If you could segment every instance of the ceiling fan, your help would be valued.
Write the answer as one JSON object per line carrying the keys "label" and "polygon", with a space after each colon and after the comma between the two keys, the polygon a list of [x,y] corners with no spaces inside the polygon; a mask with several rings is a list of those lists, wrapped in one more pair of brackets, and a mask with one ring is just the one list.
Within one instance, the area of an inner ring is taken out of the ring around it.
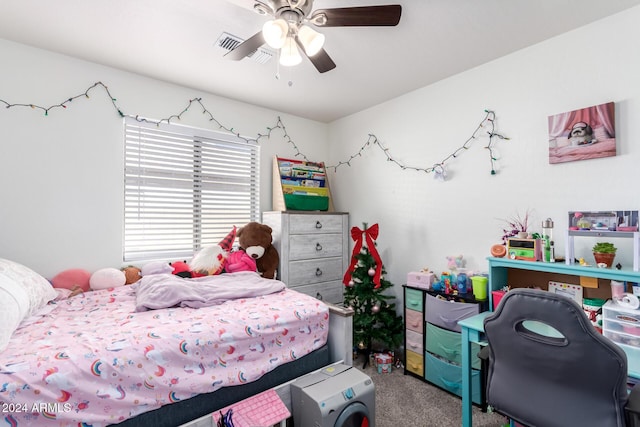
{"label": "ceiling fan", "polygon": [[320,73],[328,72],[337,66],[322,47],[324,42],[325,36],[311,28],[310,24],[319,27],[365,26],[396,26],[399,22],[401,15],[401,5],[389,5],[349,7],[313,10],[313,0],[255,0],[253,9],[259,14],[271,16],[275,19],[265,22],[262,30],[252,36],[224,55],[227,59],[240,60],[253,52],[265,43],[276,49],[280,49],[280,65],[297,65],[301,60],[300,50],[306,56]]}

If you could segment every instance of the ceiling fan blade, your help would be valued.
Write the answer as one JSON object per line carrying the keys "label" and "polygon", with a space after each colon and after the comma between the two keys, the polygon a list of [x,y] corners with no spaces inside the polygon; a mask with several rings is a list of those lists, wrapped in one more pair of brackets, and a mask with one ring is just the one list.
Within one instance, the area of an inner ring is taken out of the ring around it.
{"label": "ceiling fan blade", "polygon": [[337,66],[324,49],[322,49],[313,56],[309,57],[308,58],[320,73],[324,73],[333,69]]}
{"label": "ceiling fan blade", "polygon": [[300,50],[310,61],[320,73],[324,73],[329,71],[335,68],[336,64],[334,62],[325,50],[321,48],[315,55],[311,56],[307,55],[304,47],[298,37],[296,37],[295,40]]}
{"label": "ceiling fan blade", "polygon": [[[309,19],[313,23],[318,26],[323,27],[354,26],[395,26],[399,23],[402,9],[401,5],[383,5],[379,6],[349,7],[344,8],[322,9],[316,10]],[[326,16],[326,22],[322,23],[321,15]]]}
{"label": "ceiling fan blade", "polygon": [[253,52],[266,43],[263,36],[262,31],[260,31],[248,39],[241,43],[234,49],[228,52],[224,56],[225,58],[233,60],[240,60]]}

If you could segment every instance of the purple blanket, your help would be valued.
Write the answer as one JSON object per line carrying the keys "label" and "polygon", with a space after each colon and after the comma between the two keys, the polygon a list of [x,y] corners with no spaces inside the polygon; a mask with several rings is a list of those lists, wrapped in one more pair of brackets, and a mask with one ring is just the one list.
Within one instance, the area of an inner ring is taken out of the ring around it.
{"label": "purple blanket", "polygon": [[237,273],[208,276],[190,279],[186,279],[172,274],[161,274],[145,276],[133,285],[136,293],[136,311],[144,311],[152,309],[159,309],[177,306],[196,308],[221,304],[228,300],[242,298],[250,298],[274,293],[285,289],[285,284],[279,280],[265,279],[255,272],[237,272]]}

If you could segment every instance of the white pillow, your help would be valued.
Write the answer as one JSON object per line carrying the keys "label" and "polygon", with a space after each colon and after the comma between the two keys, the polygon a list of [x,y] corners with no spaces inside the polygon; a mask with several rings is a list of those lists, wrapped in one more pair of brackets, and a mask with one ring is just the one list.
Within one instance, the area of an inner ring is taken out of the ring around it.
{"label": "white pillow", "polygon": [[0,283],[2,283],[2,288],[11,294],[19,303],[24,301],[24,294],[26,293],[28,304],[28,309],[25,317],[33,315],[50,301],[56,298],[57,294],[52,286],[46,279],[27,267],[15,262],[0,258]]}
{"label": "white pillow", "polygon": [[[8,344],[10,338],[24,317],[28,306],[28,301],[25,295],[24,301],[20,302],[16,300],[14,296],[4,288],[0,287],[0,352],[4,351]],[[3,279],[0,275],[0,283]]]}

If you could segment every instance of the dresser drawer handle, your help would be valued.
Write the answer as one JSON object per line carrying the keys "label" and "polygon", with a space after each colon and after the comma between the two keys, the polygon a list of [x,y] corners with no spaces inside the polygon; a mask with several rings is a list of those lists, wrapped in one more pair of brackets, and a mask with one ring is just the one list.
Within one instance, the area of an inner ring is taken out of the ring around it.
{"label": "dresser drawer handle", "polygon": [[315,228],[317,229],[321,229],[322,227],[322,225],[319,220],[316,223]]}
{"label": "dresser drawer handle", "polygon": [[316,244],[316,251],[322,251],[322,249],[323,249],[321,244],[319,242],[317,243]]}
{"label": "dresser drawer handle", "polygon": [[321,276],[323,274],[321,269],[319,268],[317,268],[315,274],[317,276]]}
{"label": "dresser drawer handle", "polygon": [[323,297],[322,296],[318,291],[316,297],[318,300],[323,300]]}

